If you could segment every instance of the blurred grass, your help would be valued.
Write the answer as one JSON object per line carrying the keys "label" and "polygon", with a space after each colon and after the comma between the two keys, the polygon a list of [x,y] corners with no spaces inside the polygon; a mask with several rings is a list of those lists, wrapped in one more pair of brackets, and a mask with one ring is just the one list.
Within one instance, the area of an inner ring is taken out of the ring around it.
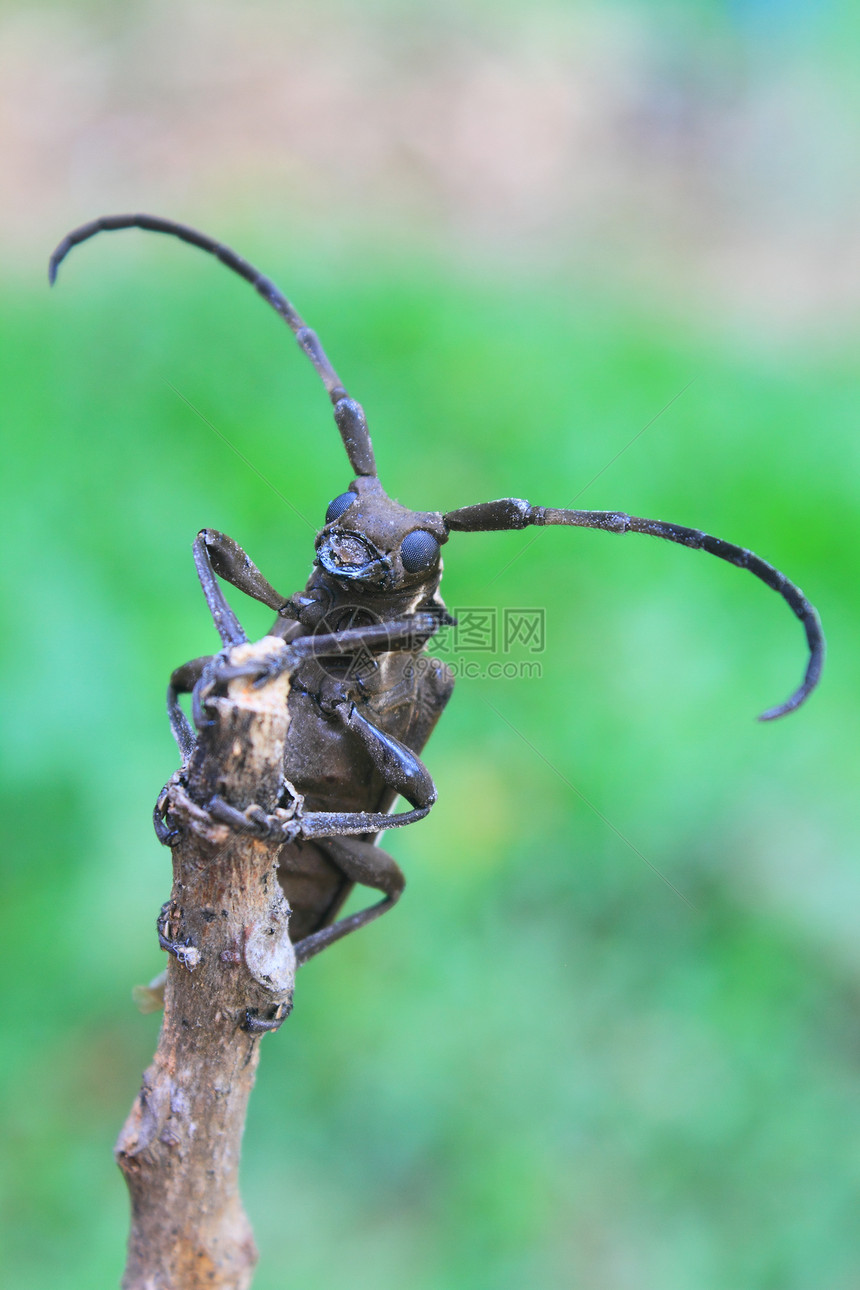
{"label": "blurred grass", "polygon": [[[803,671],[802,631],[783,604],[748,577],[703,556],[643,539],[565,532],[460,536],[445,549],[449,605],[546,606],[548,639],[540,681],[461,682],[426,757],[441,794],[431,818],[390,843],[410,881],[397,912],[303,971],[293,1019],[265,1048],[245,1148],[244,1188],[263,1254],[256,1286],[511,1290],[524,1286],[835,1289],[857,1285],[858,1037],[857,862],[856,335],[822,333],[783,343],[597,292],[563,271],[554,281],[475,269],[397,248],[265,245],[236,231],[232,241],[278,280],[320,333],[343,378],[367,407],[384,485],[406,504],[439,510],[511,493],[545,504],[621,508],[697,526],[751,547],[795,578],[820,608],[831,648],[824,684],[805,711],[766,728],[751,718],[789,693]],[[130,234],[76,252],[52,297],[11,282],[0,298],[0,351],[8,441],[3,504],[6,696],[3,1092],[8,1160],[2,1172],[4,1279],[22,1290],[112,1284],[122,1265],[127,1203],[109,1151],[155,1042],[158,1020],[135,1015],[129,988],[160,970],[152,920],[169,887],[168,861],[148,826],[153,798],[177,761],[161,706],[169,668],[216,644],[189,554],[193,533],[206,524],[233,534],[285,593],[303,585],[325,505],[350,479],[323,393],[286,333],[246,287],[180,248]],[[290,500],[298,515],[169,389],[169,381]],[[268,612],[241,605],[245,625],[262,634]],[[620,832],[686,897],[686,904],[625,844]]]}

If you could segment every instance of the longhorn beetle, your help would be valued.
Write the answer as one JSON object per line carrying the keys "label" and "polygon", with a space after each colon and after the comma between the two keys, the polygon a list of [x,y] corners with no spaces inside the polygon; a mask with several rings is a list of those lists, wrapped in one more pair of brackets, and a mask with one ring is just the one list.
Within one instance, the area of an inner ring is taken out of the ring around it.
{"label": "longhorn beetle", "polygon": [[[439,595],[441,549],[452,533],[522,529],[530,525],[561,525],[646,534],[705,551],[748,571],[782,596],[804,626],[810,654],[803,683],[784,703],[763,713],[760,720],[773,720],[799,707],[817,683],[823,662],[824,644],[817,613],[798,588],[775,568],[746,549],[694,529],[611,511],[588,511],[536,506],[515,497],[483,502],[442,513],[412,511],[387,496],[378,477],[364,410],[346,391],[315,334],[274,284],[229,248],[187,226],[154,216],[135,214],[99,218],[68,233],[50,258],[49,281],[70,250],[98,233],[132,227],[170,235],[205,251],[250,283],[287,324],[324,383],[355,479],[330,502],[316,542],[313,568],[305,590],[286,598],[274,589],[233,539],[207,528],[195,539],[194,558],[203,590],[225,648],[245,639],[240,624],[222,596],[215,574],[278,613],[270,634],[297,645],[298,662],[288,700],[291,716],[285,760],[285,801],[293,805],[291,826],[240,814],[213,800],[209,809],[241,827],[283,831],[278,874],[292,910],[291,929],[299,963],[393,906],[404,886],[404,876],[393,858],[374,844],[380,831],[425,817],[437,797],[434,785],[419,756],[451,694],[454,678],[444,664],[421,655],[438,626],[452,624]],[[184,756],[192,749],[194,737],[177,696],[192,691],[199,720],[202,691],[217,674],[218,655],[191,661],[173,673],[167,695],[171,724]],[[356,882],[384,893],[381,901],[338,921],[338,912]],[[170,832],[156,809],[156,826],[162,841],[171,842]],[[405,798],[411,809],[388,815],[398,795]]]}

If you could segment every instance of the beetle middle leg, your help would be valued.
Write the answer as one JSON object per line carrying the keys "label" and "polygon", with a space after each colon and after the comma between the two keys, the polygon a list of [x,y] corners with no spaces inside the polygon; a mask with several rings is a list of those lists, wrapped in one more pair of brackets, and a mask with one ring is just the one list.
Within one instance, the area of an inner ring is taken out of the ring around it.
{"label": "beetle middle leg", "polygon": [[[393,857],[363,836],[344,836],[351,834],[367,834],[414,822],[427,814],[436,799],[436,789],[430,774],[416,754],[402,743],[384,732],[363,716],[348,698],[333,705],[332,713],[364,746],[365,751],[384,780],[389,793],[403,795],[413,808],[395,815],[378,812],[304,812],[300,821],[300,837],[314,839],[315,844],[335,865],[348,881],[383,891],[385,899],[314,932],[296,942],[297,963],[301,964],[346,935],[375,919],[394,905],[404,889],[406,879]],[[282,852],[280,864],[285,874],[294,868],[301,873],[302,865],[295,853],[288,847]]]}
{"label": "beetle middle leg", "polygon": [[412,809],[392,815],[383,812],[343,811],[303,812],[300,836],[306,839],[372,833],[412,823],[426,816],[437,799],[437,790],[430,774],[418,756],[401,741],[386,733],[361,713],[348,694],[343,694],[325,706],[329,717],[340,722],[362,745],[390,793],[404,797]]}

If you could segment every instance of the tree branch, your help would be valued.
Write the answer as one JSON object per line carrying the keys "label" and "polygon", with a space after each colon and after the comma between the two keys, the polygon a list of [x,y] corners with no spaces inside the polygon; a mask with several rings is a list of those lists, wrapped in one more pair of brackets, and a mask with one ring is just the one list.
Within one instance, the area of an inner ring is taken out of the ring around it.
{"label": "tree branch", "polygon": [[[174,877],[170,901],[163,907],[158,925],[160,942],[169,953],[163,1022],[156,1053],[116,1145],[116,1157],[129,1189],[133,1215],[123,1290],[246,1290],[258,1258],[251,1229],[238,1193],[238,1168],[248,1100],[255,1079],[261,1033],[276,1027],[291,1009],[296,957],[288,933],[289,909],[275,874],[275,856],[283,840],[265,840],[214,819],[208,808],[214,795],[242,813],[254,803],[268,813],[276,808],[283,784],[283,757],[288,724],[288,671],[255,688],[248,676],[206,683],[199,696],[207,719],[188,764],[171,779],[161,803],[171,837]],[[282,655],[289,647],[269,637],[225,652],[228,666]]]}

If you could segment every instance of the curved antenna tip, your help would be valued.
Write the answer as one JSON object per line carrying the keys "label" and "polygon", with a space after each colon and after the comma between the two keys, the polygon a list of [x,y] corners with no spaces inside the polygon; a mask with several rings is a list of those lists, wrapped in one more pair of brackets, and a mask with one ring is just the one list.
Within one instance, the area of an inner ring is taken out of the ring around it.
{"label": "curved antenna tip", "polygon": [[817,684],[818,675],[811,682],[807,680],[784,702],[769,709],[759,715],[756,719],[761,722],[767,722],[775,720],[787,715],[796,710],[803,705]]}
{"label": "curved antenna tip", "polygon": [[798,709],[807,699],[818,684],[823,668],[825,649],[825,642],[817,613],[806,603],[807,612],[806,621],[807,635],[810,648],[810,656],[803,682],[793,694],[783,703],[767,710],[758,717],[759,722],[769,722],[780,718]]}
{"label": "curved antenna tip", "polygon": [[67,236],[58,245],[50,256],[48,267],[48,278],[49,286],[55,285],[59,266],[68,253],[71,248]]}
{"label": "curved antenna tip", "polygon": [[804,687],[783,703],[767,710],[756,718],[760,722],[769,722],[782,717],[796,710],[808,697],[809,690]]}

